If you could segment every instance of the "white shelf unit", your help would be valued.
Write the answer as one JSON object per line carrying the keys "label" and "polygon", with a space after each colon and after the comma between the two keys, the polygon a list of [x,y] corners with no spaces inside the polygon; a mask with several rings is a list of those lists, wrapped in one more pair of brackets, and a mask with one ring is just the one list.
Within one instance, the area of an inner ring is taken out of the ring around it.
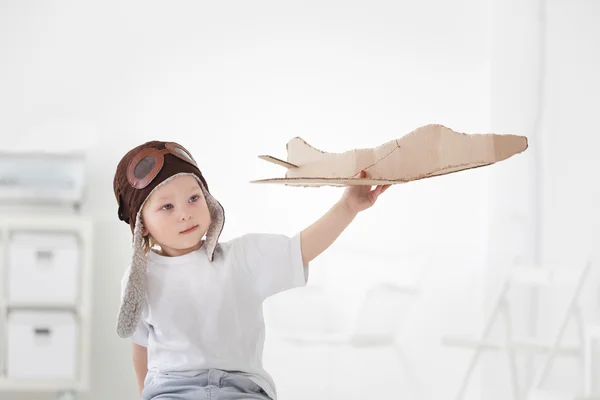
{"label": "white shelf unit", "polygon": [[[76,393],[87,391],[89,387],[91,334],[92,266],[93,233],[91,219],[85,216],[70,214],[48,214],[22,213],[20,214],[0,215],[0,392],[47,392],[58,393],[61,398],[73,398]],[[74,304],[64,304],[32,301],[10,302],[8,294],[8,246],[14,235],[20,233],[51,234],[73,234],[77,239],[78,248],[77,279],[77,296]],[[8,333],[8,317],[10,313],[22,311],[51,312],[67,311],[73,314],[77,323],[76,366],[75,379],[64,380],[48,379],[9,379],[7,375]]]}

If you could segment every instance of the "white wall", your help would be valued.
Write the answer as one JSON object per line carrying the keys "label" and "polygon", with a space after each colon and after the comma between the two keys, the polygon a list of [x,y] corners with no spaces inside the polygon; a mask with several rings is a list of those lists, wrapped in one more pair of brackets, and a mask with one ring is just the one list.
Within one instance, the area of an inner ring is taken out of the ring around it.
{"label": "white wall", "polygon": [[[600,79],[596,72],[600,66],[600,3],[585,1],[568,2],[549,0],[545,2],[532,1],[493,1],[491,11],[491,129],[522,132],[530,137],[530,148],[527,155],[490,174],[490,216],[488,257],[489,263],[486,309],[491,310],[497,285],[512,266],[536,262],[571,269],[582,266],[583,261],[596,252],[600,223],[599,186],[596,174],[600,167],[600,159],[596,150],[600,144],[595,126],[598,113]],[[547,340],[552,340],[560,321],[559,304],[566,299],[550,299],[541,292],[538,296],[538,317],[534,318],[530,306],[531,292],[517,290],[512,298],[517,322],[514,328],[520,335],[527,334],[533,324],[536,334]],[[501,355],[485,357],[482,399],[504,399],[511,395],[506,357]],[[575,391],[581,387],[576,363],[558,359],[546,388]],[[585,287],[582,299],[586,322],[593,323],[598,321],[597,295],[598,279],[596,268]],[[520,359],[520,379],[522,384],[529,380],[527,358]],[[540,31],[540,6],[545,3],[545,30]],[[571,327],[565,338],[568,343],[574,343],[575,337]],[[493,334],[500,339],[504,331],[501,322]],[[546,50],[540,53],[540,34],[545,36]],[[535,132],[537,111],[540,111],[539,131]],[[539,86],[540,72],[545,72],[541,90]]]}
{"label": "white wall", "polygon": [[[430,0],[423,2],[304,2],[300,5],[279,2],[177,3],[141,3],[23,2],[3,3],[0,13],[0,131],[6,148],[88,148],[90,157],[89,202],[84,210],[95,217],[97,242],[94,278],[93,386],[84,399],[134,399],[136,389],[128,342],[118,339],[114,330],[120,279],[130,256],[128,227],[117,219],[112,184],[114,169],[121,156],[130,148],[148,139],[177,140],[193,152],[208,180],[212,192],[224,205],[228,216],[224,239],[248,231],[296,232],[326,211],[342,192],[334,188],[308,189],[250,185],[247,181],[283,172],[255,158],[264,152],[283,157],[287,139],[300,135],[316,147],[331,151],[373,146],[402,135],[423,124],[437,122],[465,132],[488,132],[490,127],[489,11],[487,2]],[[348,245],[369,251],[397,246],[398,254],[427,254],[434,263],[426,278],[423,296],[406,320],[402,338],[422,380],[425,398],[442,399],[455,391],[468,354],[440,347],[441,334],[474,330],[480,323],[485,266],[490,199],[489,168],[391,188],[373,209],[360,216],[331,250],[332,256]],[[304,398],[310,389],[326,398],[327,390],[346,391],[344,398],[364,398],[365,393],[382,397],[407,394],[405,386],[394,386],[401,373],[390,354],[370,354],[343,369],[330,358],[323,363],[319,353],[300,353],[267,342],[267,361],[285,399]],[[331,286],[359,287],[368,265],[315,265],[313,280]],[[496,169],[510,180],[528,160],[521,157]],[[274,353],[295,355],[296,369],[290,368],[288,362]],[[355,387],[340,386],[341,377],[352,377]],[[311,380],[319,375],[333,373],[324,384]],[[10,398],[31,400],[46,396],[14,395]],[[403,265],[389,265],[392,276]]]}

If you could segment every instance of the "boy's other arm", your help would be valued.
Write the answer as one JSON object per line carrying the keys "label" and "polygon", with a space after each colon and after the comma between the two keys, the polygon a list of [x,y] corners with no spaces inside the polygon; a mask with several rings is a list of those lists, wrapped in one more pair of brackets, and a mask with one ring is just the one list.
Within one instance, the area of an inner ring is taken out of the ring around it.
{"label": "boy's other arm", "polygon": [[147,367],[148,363],[147,358],[147,348],[143,346],[133,343],[132,353],[133,357],[133,362],[136,375],[137,379],[138,387],[141,395],[141,393],[144,387],[144,383],[147,373]]}

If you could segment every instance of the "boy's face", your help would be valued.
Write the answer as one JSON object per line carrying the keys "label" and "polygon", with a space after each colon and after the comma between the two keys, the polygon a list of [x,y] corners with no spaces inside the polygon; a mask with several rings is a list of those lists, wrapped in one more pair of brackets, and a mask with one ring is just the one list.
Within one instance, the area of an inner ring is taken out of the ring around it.
{"label": "boy's face", "polygon": [[144,224],[144,235],[149,234],[161,247],[163,254],[169,256],[177,256],[186,254],[197,249],[201,246],[201,240],[209,228],[211,221],[210,214],[202,190],[194,176],[178,176],[155,190],[147,200],[142,211],[142,216]]}

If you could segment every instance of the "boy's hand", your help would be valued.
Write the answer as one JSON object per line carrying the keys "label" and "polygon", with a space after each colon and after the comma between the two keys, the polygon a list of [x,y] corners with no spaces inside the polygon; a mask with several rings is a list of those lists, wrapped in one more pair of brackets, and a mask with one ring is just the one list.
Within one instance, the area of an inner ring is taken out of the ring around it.
{"label": "boy's hand", "polygon": [[[340,201],[352,213],[356,214],[369,208],[375,203],[380,195],[388,189],[392,185],[388,184],[389,185],[377,185],[375,189],[372,189],[370,185],[350,186],[346,188]],[[364,170],[354,176],[357,178],[364,178],[366,174]]]}

